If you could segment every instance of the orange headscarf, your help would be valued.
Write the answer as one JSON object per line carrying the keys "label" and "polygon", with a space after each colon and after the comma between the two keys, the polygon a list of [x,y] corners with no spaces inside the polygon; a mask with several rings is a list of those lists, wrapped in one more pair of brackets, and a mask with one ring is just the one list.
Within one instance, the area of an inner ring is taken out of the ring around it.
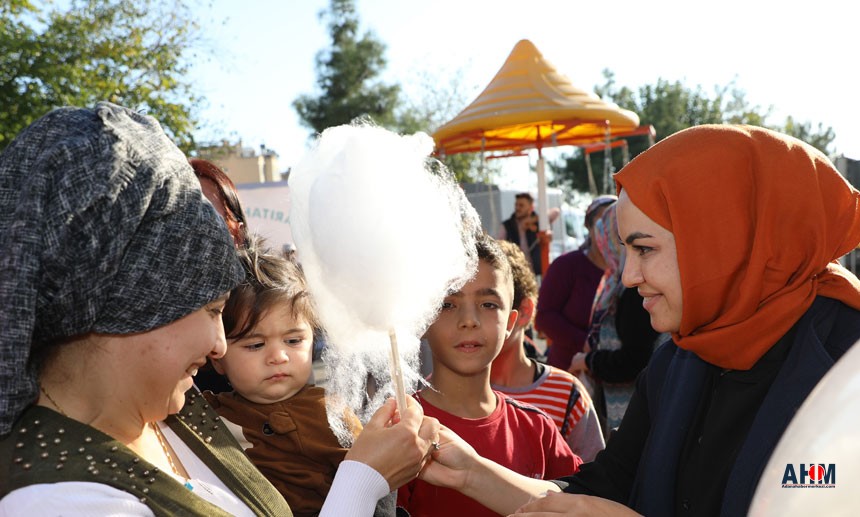
{"label": "orange headscarf", "polygon": [[692,351],[707,362],[729,369],[748,369],[794,325],[819,295],[840,300],[856,309],[860,309],[860,281],[836,261],[860,242],[860,192],[851,187],[820,152],[796,139],[761,128],[746,126],[710,125],[690,128],[668,137],[633,160],[615,176],[619,192],[623,188],[634,204],[648,217],[674,234],[683,294],[682,318],[679,332],[672,336],[679,347]]}

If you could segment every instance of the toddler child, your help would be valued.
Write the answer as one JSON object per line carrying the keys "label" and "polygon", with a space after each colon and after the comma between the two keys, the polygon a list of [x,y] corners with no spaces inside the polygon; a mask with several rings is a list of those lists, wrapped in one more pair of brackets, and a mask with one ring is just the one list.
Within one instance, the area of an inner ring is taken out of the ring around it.
{"label": "toddler child", "polygon": [[[328,425],[324,389],[307,384],[311,378],[314,334],[318,324],[302,271],[297,263],[278,254],[260,249],[258,243],[239,253],[246,272],[246,280],[232,291],[224,310],[223,319],[228,345],[226,355],[212,362],[216,371],[227,377],[234,391],[217,394],[205,393],[207,398],[240,442],[253,463],[284,496],[296,516],[315,515],[320,511],[337,469],[347,452],[340,444]],[[356,418],[353,426],[356,436],[362,427]]]}

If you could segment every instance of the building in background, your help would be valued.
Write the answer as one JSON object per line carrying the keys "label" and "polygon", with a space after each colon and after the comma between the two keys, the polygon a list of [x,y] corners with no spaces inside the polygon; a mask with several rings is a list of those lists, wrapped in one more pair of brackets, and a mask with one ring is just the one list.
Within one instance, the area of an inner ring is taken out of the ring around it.
{"label": "building in background", "polygon": [[270,247],[286,250],[293,249],[292,238],[289,226],[289,193],[288,182],[289,170],[282,172],[278,169],[278,154],[261,144],[259,151],[251,147],[243,147],[241,140],[237,144],[232,144],[225,140],[218,144],[203,146],[197,151],[196,156],[212,162],[225,171],[236,186],[238,194],[250,231],[265,238]]}
{"label": "building in background", "polygon": [[224,139],[220,144],[205,146],[198,150],[197,156],[210,161],[214,163],[224,170],[236,185],[257,183],[278,182],[285,179],[285,174],[278,169],[278,156],[276,152],[261,145],[258,151],[251,147],[243,147],[241,140],[233,145]]}
{"label": "building in background", "polygon": [[838,171],[856,188],[860,189],[860,160],[851,159],[842,155],[834,158],[834,164]]}

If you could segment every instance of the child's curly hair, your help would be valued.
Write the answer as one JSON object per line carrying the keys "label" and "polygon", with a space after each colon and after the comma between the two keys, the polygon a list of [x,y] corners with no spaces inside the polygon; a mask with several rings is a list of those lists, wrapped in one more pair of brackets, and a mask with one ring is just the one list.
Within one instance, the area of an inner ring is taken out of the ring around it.
{"label": "child's curly hair", "polygon": [[520,247],[512,242],[499,240],[498,243],[508,260],[511,269],[513,280],[513,308],[517,309],[525,298],[529,298],[536,299],[538,295],[538,289],[536,279],[532,269],[528,263],[525,255]]}

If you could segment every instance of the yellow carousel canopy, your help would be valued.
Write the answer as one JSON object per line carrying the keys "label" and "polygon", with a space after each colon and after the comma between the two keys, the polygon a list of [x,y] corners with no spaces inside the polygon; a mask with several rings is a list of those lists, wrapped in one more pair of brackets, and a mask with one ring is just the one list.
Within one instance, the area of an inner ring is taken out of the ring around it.
{"label": "yellow carousel canopy", "polygon": [[455,153],[501,150],[517,151],[561,145],[582,145],[606,140],[608,128],[612,137],[642,134],[637,115],[612,103],[604,102],[595,94],[576,87],[547,61],[529,40],[521,40],[516,45],[497,74],[476,99],[453,119],[438,129],[434,134],[438,152],[450,155]]}

